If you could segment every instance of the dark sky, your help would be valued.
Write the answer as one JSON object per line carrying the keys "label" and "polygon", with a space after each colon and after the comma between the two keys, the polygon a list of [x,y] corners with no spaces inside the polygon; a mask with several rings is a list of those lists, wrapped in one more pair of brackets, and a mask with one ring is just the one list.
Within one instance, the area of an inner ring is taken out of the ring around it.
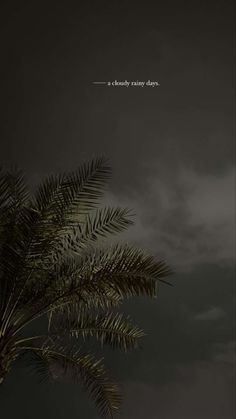
{"label": "dark sky", "polygon": [[[78,1],[42,2],[35,1],[7,2],[1,6],[1,125],[1,164],[8,166],[16,164],[25,170],[31,182],[35,183],[46,173],[75,168],[81,162],[97,155],[106,155],[110,160],[114,173],[106,201],[134,208],[137,222],[126,238],[148,249],[156,256],[165,257],[176,273],[172,278],[174,288],[161,287],[157,301],[138,300],[124,307],[148,333],[141,350],[128,355],[108,353],[107,362],[123,385],[126,398],[121,419],[233,419],[235,413],[233,397],[234,387],[235,334],[234,329],[235,213],[234,70],[234,19],[233,2],[228,0],[202,1],[121,1],[86,2],[86,6]],[[76,386],[42,386],[20,365],[9,379],[0,395],[1,419],[38,419],[97,419],[97,414],[85,395]],[[112,88],[94,85],[92,81],[115,80],[151,80],[160,82],[159,88]]]}

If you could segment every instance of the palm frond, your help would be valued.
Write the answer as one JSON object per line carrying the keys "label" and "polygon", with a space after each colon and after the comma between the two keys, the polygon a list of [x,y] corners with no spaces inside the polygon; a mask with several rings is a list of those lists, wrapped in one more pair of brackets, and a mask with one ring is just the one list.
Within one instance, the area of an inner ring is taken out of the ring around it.
{"label": "palm frond", "polygon": [[133,222],[130,217],[132,216],[130,209],[105,207],[97,210],[93,213],[87,215],[84,223],[82,226],[78,225],[67,234],[62,236],[62,238],[55,249],[54,260],[60,260],[63,255],[67,255],[71,252],[75,253],[79,255],[88,247],[92,245],[97,241],[106,239],[111,235],[117,234],[125,230],[134,223]]}
{"label": "palm frond", "polygon": [[[165,261],[156,261],[152,256],[148,255],[142,250],[128,245],[117,244],[107,248],[97,248],[84,256],[79,264],[81,269],[77,271],[78,285],[78,290],[84,291],[89,288],[102,292],[108,288],[114,291],[123,298],[132,296],[145,295],[152,297],[156,296],[158,282],[167,282],[163,279],[172,273]],[[75,286],[76,288],[76,279]]]}
{"label": "palm frond", "polygon": [[64,261],[62,265],[54,266],[46,289],[42,288],[38,296],[36,287],[35,292],[36,299],[39,305],[35,304],[35,315],[40,316],[51,311],[56,311],[74,304],[90,302],[102,301],[105,296],[110,294],[120,303],[123,299],[135,296],[147,296],[152,298],[157,296],[158,284],[159,281],[166,282],[164,278],[172,272],[164,261],[157,261],[151,256],[140,250],[127,245],[118,244],[107,249],[95,249],[84,257],[77,260],[71,258]]}
{"label": "palm frond", "polygon": [[122,314],[109,312],[104,314],[96,315],[90,312],[81,310],[77,313],[67,313],[67,316],[58,315],[54,320],[51,327],[50,332],[52,335],[57,334],[68,334],[72,337],[81,338],[85,340],[90,337],[94,337],[100,342],[102,346],[105,344],[111,347],[120,349],[126,352],[127,350],[137,348],[139,339],[144,336],[143,331],[131,323],[129,317],[125,318]]}
{"label": "palm frond", "polygon": [[56,247],[60,246],[61,238],[75,229],[78,230],[84,222],[88,212],[96,207],[100,198],[102,197],[106,185],[112,171],[103,157],[82,165],[75,171],[67,175],[51,176],[47,177],[37,190],[35,198],[31,204],[32,208],[38,215],[37,229],[34,233],[34,241],[31,247],[31,255],[37,258],[47,255]]}
{"label": "palm frond", "polygon": [[29,198],[29,191],[26,185],[25,181],[25,177],[22,171],[17,169],[11,172],[7,171],[0,171],[0,209],[1,219],[5,214],[7,210],[8,215],[11,214],[16,214],[22,206],[28,202]]}
{"label": "palm frond", "polygon": [[36,194],[34,202],[36,210],[42,213],[49,218],[57,216],[61,219],[65,217],[73,221],[76,216],[81,213],[86,213],[93,208],[97,204],[97,200],[102,196],[105,185],[110,177],[111,171],[110,166],[107,165],[106,160],[102,158],[98,158],[82,165],[75,171],[69,174],[60,176],[50,176],[41,184]]}
{"label": "palm frond", "polygon": [[50,369],[51,367],[49,360],[47,357],[43,356],[43,351],[41,350],[34,350],[34,347],[32,347],[32,350],[29,350],[30,347],[27,348],[30,353],[30,357],[28,360],[28,364],[32,373],[36,373],[39,379],[40,383],[44,383],[53,382],[53,379],[52,374]]}
{"label": "palm frond", "polygon": [[46,378],[50,375],[52,379],[58,380],[67,378],[75,382],[81,382],[84,387],[88,392],[95,403],[101,416],[105,418],[113,418],[113,414],[119,409],[121,401],[121,396],[117,384],[111,379],[102,362],[102,360],[97,360],[92,354],[81,354],[80,351],[62,345],[45,342],[47,343],[41,347],[24,347],[24,350],[28,350],[34,353],[38,356],[38,364],[35,366],[39,368],[40,377],[41,375],[46,373]]}
{"label": "palm frond", "polygon": [[25,246],[28,240],[29,230],[27,222],[29,221],[29,211],[27,206],[29,199],[29,192],[25,182],[24,176],[22,172],[18,170],[11,172],[5,171],[0,172],[0,316],[4,311],[9,300],[9,292],[12,296],[15,287],[17,279],[25,268],[24,262],[25,254]]}
{"label": "palm frond", "polygon": [[[104,417],[111,417],[120,405],[120,397],[117,386],[109,377],[101,361],[97,361],[92,355],[82,353],[75,347],[71,347],[72,341],[83,345],[86,338],[93,338],[103,345],[108,345],[125,351],[136,347],[144,333],[122,314],[112,311],[121,305],[124,299],[136,296],[156,297],[159,282],[167,283],[165,277],[171,273],[165,261],[158,261],[143,251],[127,244],[106,245],[106,239],[128,228],[132,223],[130,210],[106,207],[102,209],[97,208],[103,194],[111,171],[105,160],[101,158],[81,166],[76,170],[68,174],[48,176],[37,189],[35,196],[30,198],[22,173],[17,170],[13,173],[0,171],[0,381],[2,380],[1,372],[8,373],[10,366],[20,354],[28,351],[34,355],[34,364],[39,373],[49,379],[70,378],[83,383]],[[44,334],[36,336],[28,336],[28,325],[37,319],[48,317],[48,330]]]}

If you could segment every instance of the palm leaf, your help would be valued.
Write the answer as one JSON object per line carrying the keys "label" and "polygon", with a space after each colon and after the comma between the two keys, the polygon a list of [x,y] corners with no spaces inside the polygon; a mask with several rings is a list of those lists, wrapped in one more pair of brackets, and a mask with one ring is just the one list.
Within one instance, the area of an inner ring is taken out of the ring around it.
{"label": "palm leaf", "polygon": [[35,365],[39,370],[40,375],[42,378],[42,372],[47,377],[51,376],[52,379],[62,379],[68,378],[75,382],[82,382],[83,386],[88,392],[95,403],[101,416],[105,418],[113,418],[113,413],[119,409],[121,401],[121,396],[117,385],[111,379],[102,362],[102,360],[97,360],[92,354],[83,354],[73,348],[68,348],[62,345],[54,344],[46,342],[46,344],[39,348],[31,346],[27,347],[23,347],[25,351],[28,350],[36,354],[38,357],[39,362]]}
{"label": "palm leaf", "polygon": [[[143,332],[121,314],[112,311],[120,306],[124,299],[134,296],[144,296],[153,297],[157,295],[159,282],[167,283],[165,279],[171,272],[164,261],[158,261],[141,250],[126,244],[106,245],[106,239],[128,228],[132,223],[129,210],[120,208],[97,208],[110,174],[110,168],[104,159],[97,159],[68,174],[48,176],[41,184],[31,199],[22,174],[19,170],[13,173],[0,171],[0,383],[8,372],[10,367],[17,357],[28,351],[34,355],[34,363],[38,372],[49,379],[69,378],[81,381],[89,392],[104,417],[111,417],[120,404],[120,396],[117,387],[109,377],[101,361],[97,361],[92,355],[84,354],[75,347],[71,347],[72,342],[79,343],[80,336],[82,346],[87,338],[94,338],[102,345],[107,344],[111,347],[126,350],[135,348]],[[48,330],[42,336],[29,336],[27,326],[34,321],[45,316],[48,321]]]}
{"label": "palm leaf", "polygon": [[109,235],[113,235],[121,232],[134,223],[130,218],[131,214],[130,210],[121,208],[112,208],[108,207],[106,208],[98,209],[93,213],[87,215],[84,223],[82,226],[78,225],[67,234],[62,236],[62,239],[58,243],[54,256],[54,262],[60,260],[63,255],[67,255],[71,252],[75,253],[79,255],[89,246],[102,239],[106,239]]}
{"label": "palm leaf", "polygon": [[75,171],[69,174],[60,176],[50,176],[41,184],[37,192],[34,202],[35,209],[48,218],[57,216],[61,219],[66,218],[72,219],[80,213],[86,213],[93,208],[97,204],[97,200],[102,196],[105,185],[106,185],[111,173],[111,169],[106,163],[105,159],[100,158],[91,161],[82,165]]}
{"label": "palm leaf", "polygon": [[31,204],[32,208],[38,215],[37,229],[34,233],[34,241],[31,247],[31,253],[34,258],[38,258],[47,255],[56,247],[60,246],[62,237],[74,230],[73,228],[79,229],[84,222],[88,211],[96,207],[98,203],[98,199],[102,197],[106,185],[111,173],[111,169],[103,158],[96,159],[89,163],[81,165],[77,170],[67,175],[47,177],[37,190],[35,198]]}
{"label": "palm leaf", "polygon": [[113,348],[117,348],[126,351],[129,349],[137,348],[139,339],[144,336],[143,331],[132,324],[129,318],[124,318],[123,314],[109,312],[104,314],[94,315],[94,313],[80,310],[81,311],[73,313],[68,312],[66,316],[56,315],[50,330],[51,335],[62,334],[69,334],[69,336],[78,338],[82,337],[84,340],[90,337],[95,337],[102,345],[106,344]]}

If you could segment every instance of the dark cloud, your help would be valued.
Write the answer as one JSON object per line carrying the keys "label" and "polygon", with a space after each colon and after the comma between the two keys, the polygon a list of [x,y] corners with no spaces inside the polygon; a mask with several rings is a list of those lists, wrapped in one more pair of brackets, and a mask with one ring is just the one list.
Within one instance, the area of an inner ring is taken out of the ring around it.
{"label": "dark cloud", "polygon": [[160,387],[140,382],[129,382],[126,386],[127,401],[124,410],[124,418],[129,419],[133,417],[140,419],[147,417],[150,419],[155,419],[159,417],[163,419],[179,419],[191,417],[191,419],[207,419],[211,418],[218,419],[230,419],[234,418],[235,364],[234,352],[235,348],[235,341],[224,347],[220,356],[207,363],[197,363],[188,368],[180,366],[177,369],[178,378],[170,384]]}
{"label": "dark cloud", "polygon": [[165,257],[173,267],[179,270],[191,269],[199,263],[210,263],[234,265],[235,255],[235,197],[233,192],[235,188],[235,168],[229,166],[227,171],[219,175],[201,174],[183,167],[166,177],[166,172],[159,170],[156,174],[146,178],[146,186],[145,190],[126,189],[125,195],[116,196],[111,194],[107,196],[107,201],[112,204],[122,204],[135,210],[136,216],[136,224],[123,238],[133,240],[140,245],[144,245],[161,256]]}

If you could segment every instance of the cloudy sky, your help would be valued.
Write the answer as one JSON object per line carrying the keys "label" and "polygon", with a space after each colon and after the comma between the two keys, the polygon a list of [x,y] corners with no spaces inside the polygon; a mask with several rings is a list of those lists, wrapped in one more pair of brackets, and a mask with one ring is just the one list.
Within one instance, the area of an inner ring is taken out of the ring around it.
{"label": "cloudy sky", "polygon": [[[233,419],[235,414],[234,403],[234,381],[235,339],[234,326],[235,220],[234,64],[234,33],[233,0],[165,1],[88,1],[85,5],[67,0],[58,2],[42,1],[3,2],[1,9],[1,126],[1,163],[8,167],[16,164],[25,170],[33,185],[46,173],[76,168],[80,162],[99,155],[107,155],[113,168],[113,177],[105,202],[132,207],[136,214],[136,225],[123,237],[148,249],[157,257],[164,257],[175,270],[172,280],[174,287],[161,287],[156,301],[139,300],[128,304],[123,308],[147,331],[141,350],[127,355],[108,353],[107,362],[122,383],[125,399],[121,419]],[[41,385],[20,365],[10,377],[0,395],[2,417],[8,419],[54,418],[59,419],[97,419],[97,414],[85,394],[76,387]],[[93,84],[94,81],[145,80],[159,81],[160,86],[155,88],[119,88]]]}

